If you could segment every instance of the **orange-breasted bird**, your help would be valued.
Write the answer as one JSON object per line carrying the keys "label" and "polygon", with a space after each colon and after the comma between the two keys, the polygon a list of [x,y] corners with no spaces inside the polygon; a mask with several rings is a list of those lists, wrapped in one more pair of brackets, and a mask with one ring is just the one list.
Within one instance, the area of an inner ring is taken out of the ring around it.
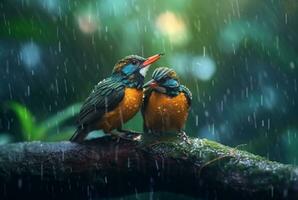
{"label": "orange-breasted bird", "polygon": [[186,136],[183,130],[187,119],[191,104],[192,94],[188,88],[180,84],[179,80],[176,73],[173,69],[166,68],[164,67],[160,67],[155,70],[152,75],[152,79],[143,86],[145,89],[143,103],[142,108],[142,112],[144,120],[144,129],[145,133],[159,134],[163,133],[172,132],[177,132],[181,136]]}
{"label": "orange-breasted bird", "polygon": [[85,101],[82,106],[77,121],[78,126],[76,131],[70,140],[74,142],[82,142],[91,131],[96,130],[102,130],[106,133],[111,133],[112,130],[116,129],[121,130],[122,125],[136,114],[140,108],[142,103],[144,78],[150,65],[158,60],[162,54],[157,54],[146,59],[136,55],[131,55],[124,58],[117,62],[115,65],[111,76],[99,82]]}

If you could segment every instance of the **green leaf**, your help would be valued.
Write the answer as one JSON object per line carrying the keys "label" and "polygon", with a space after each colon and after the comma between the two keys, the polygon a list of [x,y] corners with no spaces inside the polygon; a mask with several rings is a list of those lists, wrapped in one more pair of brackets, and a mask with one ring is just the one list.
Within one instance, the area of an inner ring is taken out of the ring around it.
{"label": "green leaf", "polygon": [[10,102],[8,105],[11,110],[15,113],[21,125],[23,139],[28,141],[36,139],[35,138],[37,133],[33,132],[36,128],[35,124],[35,120],[31,112],[24,106],[19,103],[15,102]]}
{"label": "green leaf", "polygon": [[24,106],[19,103],[15,102],[9,102],[9,108],[14,111],[21,125],[22,133],[23,140],[28,141],[37,140],[58,141],[59,139],[63,140],[71,138],[69,137],[74,133],[74,129],[57,134],[51,134],[52,129],[57,128],[64,122],[68,119],[74,116],[79,112],[81,107],[81,103],[77,103],[72,105],[61,111],[56,114],[43,122],[37,125],[34,117],[30,111]]}

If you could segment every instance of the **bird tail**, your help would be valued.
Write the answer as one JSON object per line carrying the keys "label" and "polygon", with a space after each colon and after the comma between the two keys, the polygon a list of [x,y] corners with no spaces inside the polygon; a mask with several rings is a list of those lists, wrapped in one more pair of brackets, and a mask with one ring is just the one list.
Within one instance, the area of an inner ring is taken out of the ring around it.
{"label": "bird tail", "polygon": [[83,142],[86,137],[88,133],[88,130],[85,128],[81,128],[79,126],[73,135],[70,139],[71,142],[75,142],[79,143]]}

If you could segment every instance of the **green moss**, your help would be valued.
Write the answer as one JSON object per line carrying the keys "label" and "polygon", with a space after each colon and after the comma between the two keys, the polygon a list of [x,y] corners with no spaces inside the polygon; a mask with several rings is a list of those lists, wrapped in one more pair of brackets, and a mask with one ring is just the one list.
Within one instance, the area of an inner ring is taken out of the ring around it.
{"label": "green moss", "polygon": [[[163,154],[164,156],[176,159],[186,158],[190,161],[196,162],[202,169],[207,167],[212,168],[211,170],[217,171],[220,169],[222,173],[229,174],[228,179],[237,178],[237,174],[241,174],[243,176],[249,177],[248,180],[252,180],[251,184],[255,184],[257,183],[268,190],[268,182],[276,183],[281,180],[287,182],[286,177],[289,177],[289,173],[293,171],[293,167],[270,161],[262,157],[252,154],[248,152],[225,146],[216,142],[205,139],[190,139],[190,144],[176,137],[168,137],[170,138],[163,137],[161,138],[155,138],[159,141],[150,140],[150,144],[154,144],[147,149],[153,153]],[[219,180],[222,177],[218,177]]]}

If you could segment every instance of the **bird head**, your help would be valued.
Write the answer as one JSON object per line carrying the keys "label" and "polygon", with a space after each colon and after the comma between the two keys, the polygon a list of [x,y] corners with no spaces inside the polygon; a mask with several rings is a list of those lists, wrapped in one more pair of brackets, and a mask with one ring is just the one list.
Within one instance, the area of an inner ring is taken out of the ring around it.
{"label": "bird head", "polygon": [[177,75],[175,71],[172,69],[164,67],[160,67],[155,70],[152,75],[152,79],[145,84],[144,85],[143,87],[146,88],[150,87],[151,88],[156,91],[160,93],[173,94],[173,95],[178,93],[179,91],[180,83]]}
{"label": "bird head", "polygon": [[113,70],[113,74],[118,75],[119,75],[129,83],[132,84],[135,82],[139,84],[143,85],[144,78],[151,64],[155,62],[160,59],[160,57],[164,54],[157,54],[147,58],[140,57],[142,56],[134,55],[126,56],[126,57],[118,61],[115,65]]}

